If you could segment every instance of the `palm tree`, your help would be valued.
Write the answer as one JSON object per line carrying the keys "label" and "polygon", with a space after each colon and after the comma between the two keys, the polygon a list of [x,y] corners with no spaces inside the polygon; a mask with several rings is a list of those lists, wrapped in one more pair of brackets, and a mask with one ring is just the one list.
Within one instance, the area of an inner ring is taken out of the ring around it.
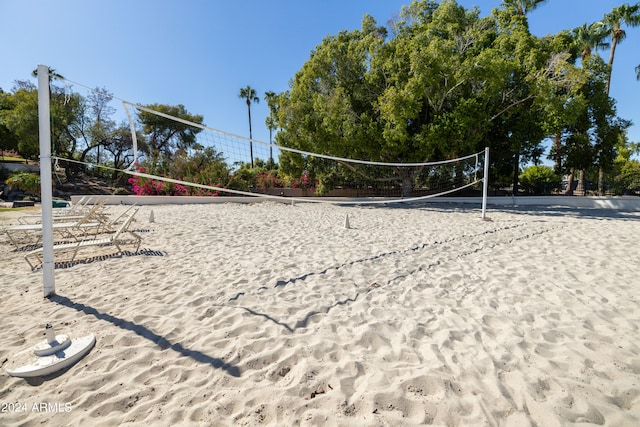
{"label": "palm tree", "polygon": [[250,147],[251,167],[254,167],[253,151],[252,144],[252,137],[251,114],[251,102],[259,103],[259,99],[256,94],[256,91],[250,86],[246,86],[245,88],[241,88],[240,91],[239,96],[241,99],[245,99],[248,110],[249,129]]}
{"label": "palm tree", "polygon": [[273,116],[273,113],[275,109],[275,104],[276,96],[275,92],[271,91],[267,91],[264,98],[267,103],[269,107],[270,111],[269,117],[266,118],[265,123],[269,131],[270,155],[270,163],[273,164],[272,143],[272,132],[275,128],[275,120]]}
{"label": "palm tree", "polygon": [[[55,69],[51,68],[49,68],[49,71],[50,79],[55,80],[64,80],[64,77],[58,73],[57,73]],[[33,77],[37,77],[38,75],[38,70],[37,68],[32,71],[32,75]]]}
{"label": "palm tree", "polygon": [[584,60],[592,54],[592,49],[600,49],[609,47],[609,43],[603,41],[610,35],[607,26],[601,21],[590,24],[584,24],[581,26],[576,28],[572,31],[573,45],[580,51],[581,59]]}
{"label": "palm tree", "polygon": [[[590,56],[593,49],[604,48],[610,46],[604,40],[608,37],[609,33],[607,26],[602,21],[589,24],[585,24],[574,29],[571,33],[573,40],[573,45],[580,53],[582,62]],[[569,184],[565,194],[569,195],[573,194],[572,184],[575,172],[572,167],[568,179]],[[584,170],[579,170],[579,189],[584,191]],[[558,150],[561,144],[559,134],[554,139],[554,144]]]}
{"label": "palm tree", "polygon": [[[633,5],[624,4],[618,7],[613,8],[611,12],[605,15],[603,21],[607,27],[611,38],[611,45],[610,56],[608,64],[609,68],[606,84],[606,94],[609,95],[611,82],[612,70],[616,49],[617,45],[626,38],[626,33],[622,27],[623,23],[630,27],[640,26],[640,2]],[[599,172],[599,183],[598,187],[601,194],[603,193],[604,175],[604,171],[601,166]]]}
{"label": "palm tree", "polygon": [[533,10],[539,5],[547,1],[548,0],[503,0],[502,6],[506,8],[510,8],[516,11],[516,14],[524,16],[529,12]]}
{"label": "palm tree", "polygon": [[635,27],[640,25],[640,3],[631,6],[627,4],[614,8],[611,12],[605,15],[603,22],[608,26],[612,43],[611,44],[610,58],[608,63],[609,67],[609,74],[606,85],[606,93],[609,95],[611,78],[611,71],[613,64],[617,45],[626,38],[626,33],[622,27],[623,23],[630,27]]}

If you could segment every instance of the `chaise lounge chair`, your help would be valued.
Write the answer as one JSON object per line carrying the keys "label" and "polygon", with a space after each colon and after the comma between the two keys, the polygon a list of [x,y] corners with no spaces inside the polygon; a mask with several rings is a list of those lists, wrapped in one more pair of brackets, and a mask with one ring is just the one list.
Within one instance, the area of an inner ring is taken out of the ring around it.
{"label": "chaise lounge chair", "polygon": [[[54,221],[52,225],[53,232],[65,239],[80,240],[92,235],[97,235],[105,224],[106,216],[99,211],[104,207],[104,203],[96,205],[83,216],[73,219],[66,217],[67,221],[59,222]],[[37,245],[42,237],[42,223],[36,224],[22,224],[9,227],[4,230],[12,243],[18,250],[23,245]]]}
{"label": "chaise lounge chair", "polygon": [[[114,245],[117,249],[116,255],[120,255],[124,252],[120,246],[132,242],[136,246],[135,253],[139,250],[142,238],[132,230],[130,228],[138,209],[136,208],[131,214],[127,216],[118,229],[112,234],[107,237],[97,239],[85,240],[69,243],[53,244],[53,253],[72,252],[72,256],[69,262],[73,262],[78,253],[81,248],[103,246]],[[33,271],[43,264],[43,248],[41,247],[27,253],[24,257],[27,262],[31,267]],[[125,233],[131,237],[125,237]]]}

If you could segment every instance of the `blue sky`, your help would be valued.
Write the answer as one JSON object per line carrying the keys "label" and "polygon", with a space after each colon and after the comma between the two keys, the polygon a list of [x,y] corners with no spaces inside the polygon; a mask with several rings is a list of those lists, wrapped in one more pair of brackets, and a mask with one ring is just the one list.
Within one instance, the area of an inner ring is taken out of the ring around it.
{"label": "blue sky", "polygon": [[[280,92],[287,89],[290,80],[325,36],[344,30],[359,29],[363,15],[369,13],[382,25],[399,12],[408,0],[251,0],[239,1],[217,0],[46,0],[0,0],[2,63],[0,67],[0,88],[9,92],[16,80],[31,79],[30,72],[40,64],[48,65],[68,79],[90,87],[104,87],[118,98],[137,103],[183,104],[191,113],[203,115],[208,126],[248,137],[246,104],[238,96],[240,88],[250,84],[262,99],[252,107],[254,139],[268,141],[270,135],[263,122],[269,112],[264,97],[264,91]],[[635,122],[629,133],[630,140],[640,143],[640,82],[636,81],[634,67],[640,63],[640,28],[627,30],[628,37],[617,49],[610,94],[618,101],[618,115]],[[530,30],[540,37],[601,19],[603,15],[624,2],[616,0],[548,0],[529,15]],[[490,14],[492,8],[500,6],[502,0],[457,0],[465,8],[479,7],[482,16]],[[607,60],[610,52],[599,52]]]}

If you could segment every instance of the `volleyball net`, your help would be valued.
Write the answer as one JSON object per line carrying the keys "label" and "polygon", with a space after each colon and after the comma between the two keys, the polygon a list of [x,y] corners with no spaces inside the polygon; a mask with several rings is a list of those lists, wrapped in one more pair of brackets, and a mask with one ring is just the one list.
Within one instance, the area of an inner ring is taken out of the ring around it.
{"label": "volleyball net", "polygon": [[[143,106],[123,101],[131,127],[134,152],[143,152],[142,157],[136,157],[136,167],[127,172],[136,177],[134,190],[138,194],[163,194],[231,196],[235,195],[280,198],[291,198],[312,196],[319,201],[327,201],[334,197],[357,199],[359,204],[367,197],[370,203],[383,203],[396,200],[413,201],[454,193],[482,195],[481,184],[485,177],[486,150],[458,158],[432,162],[394,163],[345,158],[326,154],[309,152],[252,139],[230,133]],[[161,150],[173,146],[172,156],[161,155]]]}
{"label": "volleyball net", "polygon": [[[126,175],[131,177],[125,183],[132,192],[138,195],[217,196],[245,196],[294,199],[299,198],[307,201],[332,202],[339,198],[340,203],[381,203],[418,201],[444,195],[483,196],[483,218],[486,199],[488,149],[456,158],[425,162],[385,162],[335,156],[330,153],[312,152],[265,142],[226,132],[206,125],[203,117],[188,113],[184,106],[154,105],[141,105],[114,97],[105,90],[92,89],[80,84],[64,79],[65,103],[88,101],[90,109],[105,108],[112,99],[121,100],[128,123],[110,134],[104,132],[96,136],[111,143],[105,144],[102,152],[97,144],[97,155],[86,149],[87,156],[70,158],[53,157],[58,161],[83,164],[87,168],[99,167],[113,170],[111,177]],[[105,128],[104,123],[93,123],[94,128]],[[75,87],[86,92],[74,92]]]}

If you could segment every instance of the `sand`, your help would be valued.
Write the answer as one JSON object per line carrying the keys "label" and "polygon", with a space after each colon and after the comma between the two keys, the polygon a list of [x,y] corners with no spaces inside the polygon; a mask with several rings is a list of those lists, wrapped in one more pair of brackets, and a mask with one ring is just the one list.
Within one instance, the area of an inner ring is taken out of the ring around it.
{"label": "sand", "polygon": [[[556,208],[489,208],[490,221],[481,221],[479,208],[450,205],[355,207],[311,204],[250,204],[141,206],[135,226],[143,240],[141,250],[118,257],[84,251],[77,263],[56,268],[56,297],[42,298],[42,271],[33,272],[4,235],[0,236],[1,300],[0,362],[5,366],[12,355],[44,339],[44,323],[51,322],[61,334],[79,335],[90,330],[98,337],[95,348],[75,366],[56,376],[28,381],[0,372],[0,426],[34,425],[97,426],[131,425],[242,426],[271,425],[401,426],[406,425],[489,426],[640,425],[640,257],[637,244],[640,233],[640,213]],[[15,223],[15,213],[0,213],[0,227]],[[113,214],[123,207],[111,206]]]}

